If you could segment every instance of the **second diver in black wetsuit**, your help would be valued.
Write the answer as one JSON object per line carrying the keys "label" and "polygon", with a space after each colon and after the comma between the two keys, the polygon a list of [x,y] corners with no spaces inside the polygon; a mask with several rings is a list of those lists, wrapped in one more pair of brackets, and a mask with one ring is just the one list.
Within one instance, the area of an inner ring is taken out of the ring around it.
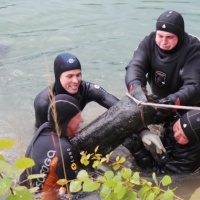
{"label": "second diver in black wetsuit", "polygon": [[[81,106],[82,111],[87,104],[92,101],[96,102],[102,106],[108,109],[120,100],[114,96],[110,94],[101,87],[92,83],[82,80],[81,65],[77,57],[69,53],[62,53],[55,58],[54,65],[55,82],[52,87],[54,95],[63,94],[67,94],[72,96],[76,98]],[[35,117],[35,125],[37,129],[41,124],[47,121],[47,113],[48,107],[50,103],[50,99],[49,88],[47,87],[39,93],[36,97],[34,101]]]}

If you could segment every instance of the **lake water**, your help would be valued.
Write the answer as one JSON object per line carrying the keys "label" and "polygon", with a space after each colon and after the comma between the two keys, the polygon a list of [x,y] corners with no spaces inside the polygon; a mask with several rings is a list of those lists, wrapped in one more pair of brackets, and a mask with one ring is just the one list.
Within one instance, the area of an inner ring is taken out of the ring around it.
{"label": "lake water", "polygon": [[[6,137],[16,139],[17,145],[9,154],[10,160],[14,160],[23,154],[34,132],[34,117],[33,102],[37,93],[47,86],[49,77],[54,82],[53,71],[53,63],[56,56],[60,53],[65,52],[69,52],[77,56],[81,62],[83,74],[83,79],[100,85],[109,92],[121,99],[125,94],[126,90],[124,79],[125,77],[125,67],[130,60],[135,49],[144,36],[155,30],[155,24],[156,20],[161,13],[166,10],[173,9],[183,14],[186,31],[200,37],[200,30],[199,26],[200,22],[200,4],[199,0],[170,0],[166,1],[156,0],[100,0],[102,1],[82,0],[36,0],[32,1],[28,0],[0,0],[0,138]],[[105,109],[94,103],[90,103],[83,112],[85,119],[85,124],[103,113]],[[182,183],[178,185],[180,195],[186,200],[193,193],[194,189],[199,183],[194,181],[193,188],[191,183]]]}

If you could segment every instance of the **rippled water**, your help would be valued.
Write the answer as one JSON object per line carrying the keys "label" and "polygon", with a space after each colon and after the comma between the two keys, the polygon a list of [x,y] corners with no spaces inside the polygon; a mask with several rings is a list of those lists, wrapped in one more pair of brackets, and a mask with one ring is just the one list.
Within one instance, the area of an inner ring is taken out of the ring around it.
{"label": "rippled water", "polygon": [[[24,150],[31,139],[33,132],[34,116],[33,101],[37,93],[47,85],[49,76],[54,81],[53,72],[53,62],[58,53],[65,52],[70,52],[76,55],[79,59],[82,65],[83,71],[83,79],[93,82],[100,85],[105,89],[119,98],[123,97],[126,93],[126,89],[124,81],[125,73],[125,67],[131,58],[134,50],[145,35],[154,30],[155,30],[155,22],[157,18],[164,10],[173,9],[183,14],[186,26],[186,31],[200,37],[200,13],[199,8],[200,4],[198,0],[170,0],[166,1],[156,0],[122,0],[103,0],[99,1],[85,0],[76,0],[72,1],[62,0],[37,0],[33,1],[27,0],[0,0],[0,106],[0,121],[1,133],[0,137],[6,137],[13,138],[20,143],[20,137]],[[85,123],[95,118],[106,110],[94,103],[90,103],[84,111]],[[18,146],[8,154],[11,160],[14,160],[20,155],[23,149]],[[187,194],[191,194],[194,189],[181,183],[179,187],[188,189]],[[194,180],[195,187],[197,185]]]}

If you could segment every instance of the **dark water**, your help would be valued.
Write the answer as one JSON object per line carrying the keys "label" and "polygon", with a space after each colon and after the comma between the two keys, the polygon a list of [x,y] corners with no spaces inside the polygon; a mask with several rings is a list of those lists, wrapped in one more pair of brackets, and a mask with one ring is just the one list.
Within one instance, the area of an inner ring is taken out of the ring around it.
{"label": "dark water", "polygon": [[[120,0],[103,0],[99,1],[85,0],[76,0],[72,1],[62,0],[46,0],[42,1],[38,0],[33,1],[27,0],[1,0],[0,3],[0,110],[0,125],[1,129],[0,138],[6,137],[15,139],[17,143],[16,147],[9,152],[9,159],[12,161],[16,160],[22,154],[29,142],[33,134],[34,114],[33,105],[33,101],[37,93],[43,89],[48,83],[48,79],[54,80],[53,73],[53,62],[58,53],[65,52],[69,52],[75,54],[79,59],[82,65],[83,71],[83,79],[93,82],[100,85],[105,89],[119,98],[121,98],[126,94],[126,89],[124,81],[125,73],[124,68],[131,58],[134,50],[145,35],[154,30],[157,17],[164,11],[169,9],[173,9],[183,14],[185,21],[185,27],[186,31],[197,36],[200,36],[200,30],[199,25],[200,21],[199,0],[170,0],[166,1],[156,0],[128,0],[124,1]],[[83,112],[85,119],[85,124],[103,113],[105,109],[94,103],[90,103]],[[178,188],[182,188],[180,194],[186,199],[192,193],[199,183],[195,181],[190,181],[178,182]]]}

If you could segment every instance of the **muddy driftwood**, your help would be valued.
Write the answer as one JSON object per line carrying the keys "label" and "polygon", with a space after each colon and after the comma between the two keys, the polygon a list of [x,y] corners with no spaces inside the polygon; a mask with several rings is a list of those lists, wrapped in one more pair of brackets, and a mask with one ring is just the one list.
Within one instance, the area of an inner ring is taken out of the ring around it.
{"label": "muddy driftwood", "polygon": [[[145,127],[151,123],[153,118],[155,115],[156,111],[153,107],[147,106],[140,106],[135,103],[129,96],[125,96],[117,103],[109,109],[102,115],[80,131],[78,135],[70,141],[75,145],[77,149],[82,150],[92,153],[96,147],[99,146],[98,152],[102,154],[106,154],[112,151],[121,144],[124,139],[129,135],[133,133],[138,133]],[[135,98],[140,101],[147,102],[146,96],[144,94],[141,88],[142,87],[138,87],[130,94]]]}

